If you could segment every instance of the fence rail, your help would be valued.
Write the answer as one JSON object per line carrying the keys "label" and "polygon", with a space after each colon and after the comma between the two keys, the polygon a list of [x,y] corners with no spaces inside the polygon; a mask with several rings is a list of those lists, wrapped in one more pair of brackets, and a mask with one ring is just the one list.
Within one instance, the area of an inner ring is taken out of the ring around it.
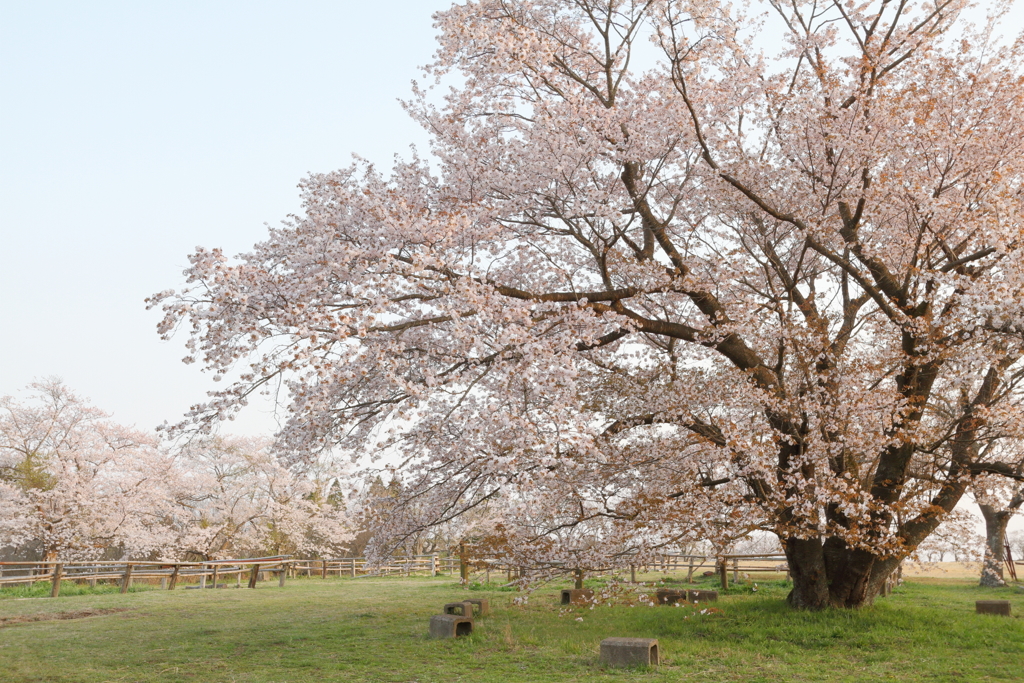
{"label": "fence rail", "polygon": [[[51,582],[51,596],[58,597],[62,583],[68,581],[81,582],[116,581],[124,594],[135,580],[160,580],[161,589],[175,590],[179,583],[197,583],[199,588],[218,586],[219,580],[234,577],[239,588],[244,574],[249,573],[247,586],[251,588],[272,574],[276,574],[281,587],[287,578],[300,576],[326,578],[331,575],[361,578],[399,575],[457,573],[466,581],[474,571],[485,574],[488,582],[492,571],[507,573],[510,582],[514,576],[526,574],[522,568],[509,566],[495,558],[475,557],[463,547],[458,555],[421,555],[393,559],[385,565],[373,565],[364,557],[310,559],[278,556],[187,562],[139,561],[25,562],[0,562],[0,586]],[[692,581],[694,573],[708,566],[718,575],[724,587],[728,587],[730,572],[735,583],[741,573],[768,572],[789,574],[785,555],[691,555],[664,553],[656,556],[643,566],[631,565],[631,581],[636,582],[636,571],[686,572],[686,581]]]}
{"label": "fence rail", "polygon": [[198,582],[200,588],[205,588],[209,579],[215,588],[221,578],[236,577],[236,586],[240,587],[243,574],[249,573],[248,587],[252,588],[269,574],[277,574],[279,585],[283,587],[286,577],[307,576],[325,578],[332,575],[356,577],[402,575],[425,572],[433,576],[443,572],[452,573],[460,568],[460,557],[425,555],[393,560],[385,565],[374,566],[365,558],[342,558],[304,559],[285,556],[215,560],[199,562],[129,561],[31,562],[0,562],[0,587],[7,585],[30,585],[37,582],[52,582],[51,596],[58,597],[62,583],[68,581],[86,581],[94,585],[99,581],[116,581],[124,594],[135,580],[160,580],[162,589],[174,590],[179,583]]}

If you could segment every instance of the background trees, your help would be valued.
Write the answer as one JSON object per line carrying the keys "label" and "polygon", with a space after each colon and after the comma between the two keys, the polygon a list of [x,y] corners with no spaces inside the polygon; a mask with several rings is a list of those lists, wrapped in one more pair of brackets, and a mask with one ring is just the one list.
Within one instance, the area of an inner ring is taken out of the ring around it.
{"label": "background trees", "polygon": [[[988,29],[954,28],[963,2],[767,3],[776,49],[766,55],[755,49],[756,22],[727,5],[667,0],[477,0],[437,15],[441,46],[429,76],[458,75],[457,85],[437,103],[418,90],[408,109],[433,135],[432,159],[399,163],[389,178],[366,166],[313,176],[302,184],[306,211],[235,261],[205,248],[192,254],[188,289],[153,297],[166,311],[161,333],[191,324],[190,357],[222,375],[244,357],[249,364],[238,380],[191,416],[202,425],[227,415],[268,382],[281,381],[290,393],[291,418],[281,434],[281,447],[295,454],[378,442],[403,463],[403,490],[389,535],[398,540],[502,497],[513,508],[526,500],[536,531],[518,538],[540,552],[569,527],[589,524],[609,558],[692,536],[728,540],[760,528],[778,534],[791,564],[795,607],[856,606],[872,600],[893,568],[934,530],[979,473],[1020,476],[989,444],[1020,437],[1021,302],[1022,43],[1001,47]],[[645,70],[639,45],[651,38],[659,61]]]}
{"label": "background trees", "polygon": [[298,475],[281,465],[269,450],[269,442],[260,438],[212,437],[187,444],[180,452],[177,463],[183,473],[175,485],[173,523],[176,538],[171,546],[176,556],[206,559],[274,554],[292,554],[302,556],[335,556],[341,554],[352,537],[343,498],[333,478],[316,479],[307,471]]}
{"label": "background trees", "polygon": [[350,536],[347,511],[335,477],[342,472],[328,465],[318,473],[308,467],[294,472],[280,465],[261,440],[218,437],[172,449],[154,436],[123,427],[55,379],[33,385],[29,401],[0,397],[0,545],[25,545],[38,549],[45,560],[96,559],[106,555],[113,559],[130,558],[203,559],[243,554],[327,555],[338,553]]}
{"label": "background trees", "polygon": [[0,515],[0,537],[8,544],[38,543],[45,559],[96,559],[109,548],[118,548],[126,556],[146,556],[166,546],[171,536],[163,522],[171,504],[164,483],[176,473],[171,456],[160,449],[154,437],[118,425],[55,379],[32,385],[33,395],[30,402],[20,402],[10,397],[0,398],[0,497],[5,503],[4,514]]}

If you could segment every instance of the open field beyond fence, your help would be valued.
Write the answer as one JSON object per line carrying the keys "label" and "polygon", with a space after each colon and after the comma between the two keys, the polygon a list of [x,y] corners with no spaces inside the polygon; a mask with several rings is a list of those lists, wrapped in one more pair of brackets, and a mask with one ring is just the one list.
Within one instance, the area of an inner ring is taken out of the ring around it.
{"label": "open field beyond fence", "polygon": [[[532,594],[524,606],[512,602],[523,593],[479,585],[463,590],[450,576],[351,579],[347,577],[293,579],[280,589],[274,581],[252,590],[161,591],[156,589],[35,599],[0,599],[0,681],[9,682],[95,683],[100,681],[293,683],[311,681],[436,682],[631,681],[1021,681],[1024,673],[1024,594],[1013,588],[983,589],[966,580],[916,578],[870,607],[857,611],[793,613],[782,602],[788,585],[778,577],[733,585],[706,615],[687,607],[599,606],[593,609],[559,607],[554,583]],[[441,641],[427,639],[428,620],[443,604],[469,596],[490,598],[493,614],[480,620],[472,637]],[[658,637],[664,664],[653,670],[606,670],[598,662],[599,642],[609,636]],[[1010,599],[1014,615],[1009,618],[973,614],[977,599]],[[717,577],[699,577],[700,587],[714,588]]]}

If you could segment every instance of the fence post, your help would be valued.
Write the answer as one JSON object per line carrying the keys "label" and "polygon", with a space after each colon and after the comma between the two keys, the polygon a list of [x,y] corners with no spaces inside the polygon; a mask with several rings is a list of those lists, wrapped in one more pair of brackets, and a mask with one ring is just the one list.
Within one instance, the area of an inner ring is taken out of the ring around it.
{"label": "fence post", "polygon": [[322,561],[321,576],[322,580],[327,578],[328,564],[326,559]]}
{"label": "fence post", "polygon": [[437,554],[432,554],[431,557],[431,577],[436,577],[437,573]]}
{"label": "fence post", "polygon": [[739,578],[739,560],[734,558],[733,563],[733,582],[738,584]]}
{"label": "fence post", "polygon": [[122,579],[122,584],[120,592],[122,594],[126,594],[131,583],[131,579],[133,566],[131,563],[126,563],[126,569],[124,575]]}
{"label": "fence post", "polygon": [[279,587],[283,588],[285,585],[285,580],[288,569],[288,563],[282,563],[281,570],[279,573]]}
{"label": "fence post", "polygon": [[464,543],[460,543],[459,549],[460,567],[460,583],[464,584],[468,583],[469,575],[469,570],[467,553]]}
{"label": "fence post", "polygon": [[351,578],[355,578],[357,574],[356,573],[356,558],[353,556],[351,559],[351,565],[350,570]]}
{"label": "fence post", "polygon": [[201,572],[200,577],[200,583],[199,585],[200,589],[205,589],[207,581],[206,572],[207,568],[205,563],[202,563],[200,567]]}
{"label": "fence post", "polygon": [[728,564],[727,559],[723,557],[718,559],[718,568],[720,576],[721,586],[722,590],[727,590],[729,585],[728,576]]}
{"label": "fence post", "polygon": [[688,566],[687,583],[692,583],[692,580],[694,568],[694,561],[692,556],[689,557]]}
{"label": "fence post", "polygon": [[248,585],[249,589],[255,589],[259,573],[260,564],[254,564],[252,569],[251,574]]}
{"label": "fence post", "polygon": [[52,581],[51,598],[57,598],[59,595],[64,565],[61,563],[54,564],[54,571]]}
{"label": "fence post", "polygon": [[219,570],[220,564],[213,564],[213,574],[212,579],[213,589],[216,589],[217,587],[219,576]]}
{"label": "fence post", "polygon": [[630,575],[631,579],[630,580],[632,584],[636,584],[636,568],[635,564],[630,564]]}
{"label": "fence post", "polygon": [[582,570],[576,569],[574,572],[575,581],[574,588],[577,590],[583,590],[583,581],[584,575]]}
{"label": "fence post", "polygon": [[180,570],[180,563],[175,563],[173,572],[172,573],[168,590],[175,590]]}

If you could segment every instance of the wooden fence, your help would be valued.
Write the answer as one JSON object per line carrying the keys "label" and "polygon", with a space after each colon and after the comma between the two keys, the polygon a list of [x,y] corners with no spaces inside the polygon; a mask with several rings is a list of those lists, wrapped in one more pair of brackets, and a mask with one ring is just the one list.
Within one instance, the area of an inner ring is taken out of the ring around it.
{"label": "wooden fence", "polygon": [[741,575],[756,573],[785,574],[789,578],[787,558],[781,554],[757,554],[697,555],[665,553],[656,555],[650,564],[639,566],[634,564],[630,565],[631,581],[635,583],[637,571],[644,572],[653,571],[667,573],[686,572],[686,582],[692,582],[695,572],[712,572],[717,575],[723,588],[727,588],[730,580],[735,583],[740,580]]}
{"label": "wooden fence", "polygon": [[[647,560],[645,564],[629,563],[631,582],[636,583],[636,574],[654,571],[666,573],[685,572],[687,582],[692,582],[695,573],[702,570],[714,572],[722,583],[723,588],[727,588],[730,578],[734,582],[739,581],[741,575],[756,573],[785,574],[789,579],[789,569],[785,554],[771,554],[691,555],[686,554],[662,553]],[[460,555],[446,559],[450,568],[458,562],[463,580],[468,580],[474,569],[488,574],[492,571],[507,572],[509,581],[515,576],[522,576],[527,572],[523,568],[511,567],[498,560],[474,556],[472,552],[463,550]],[[554,563],[546,566],[557,571],[570,571],[579,577],[580,572],[563,563]],[[619,572],[614,569],[591,569],[584,572],[591,577]]]}
{"label": "wooden fence", "polygon": [[[473,573],[484,574],[488,582],[492,572],[507,574],[508,581],[526,574],[522,568],[508,566],[497,559],[475,556],[470,549],[463,547],[457,556],[436,554],[394,558],[387,564],[374,566],[365,558],[341,558],[305,559],[283,556],[191,562],[122,561],[118,562],[0,562],[0,586],[16,584],[27,585],[42,581],[52,583],[51,596],[59,596],[62,581],[83,582],[116,581],[124,594],[135,580],[159,580],[162,589],[175,590],[179,584],[194,583],[200,588],[217,587],[220,580],[234,577],[236,587],[241,587],[243,578],[247,575],[247,586],[252,589],[269,575],[276,574],[279,586],[284,586],[286,578],[301,576],[327,579],[330,575],[357,578],[421,574],[432,576],[444,573],[452,575],[458,572],[462,580],[468,581]],[[687,582],[691,582],[697,571],[713,571],[724,589],[744,575],[758,573],[785,574],[789,579],[789,570],[785,555],[778,554],[690,555],[666,553],[657,555],[645,565],[630,564],[631,581],[636,583],[636,572],[685,573]],[[588,576],[602,575],[607,571],[591,571]]]}
{"label": "wooden fence", "polygon": [[135,580],[159,580],[162,588],[173,590],[181,583],[197,583],[200,588],[219,586],[219,580],[234,577],[236,586],[240,587],[244,575],[248,574],[247,587],[252,588],[269,573],[277,575],[279,585],[283,587],[286,577],[304,576],[326,578],[331,575],[356,577],[425,574],[433,576],[443,572],[452,573],[460,569],[460,559],[456,557],[426,555],[395,559],[383,566],[373,566],[364,558],[300,559],[287,556],[219,560],[200,562],[123,561],[117,562],[86,561],[80,562],[0,562],[0,585],[28,585],[43,581],[52,583],[51,595],[56,598],[64,581],[85,582],[95,585],[99,581],[116,581],[124,594]]}

